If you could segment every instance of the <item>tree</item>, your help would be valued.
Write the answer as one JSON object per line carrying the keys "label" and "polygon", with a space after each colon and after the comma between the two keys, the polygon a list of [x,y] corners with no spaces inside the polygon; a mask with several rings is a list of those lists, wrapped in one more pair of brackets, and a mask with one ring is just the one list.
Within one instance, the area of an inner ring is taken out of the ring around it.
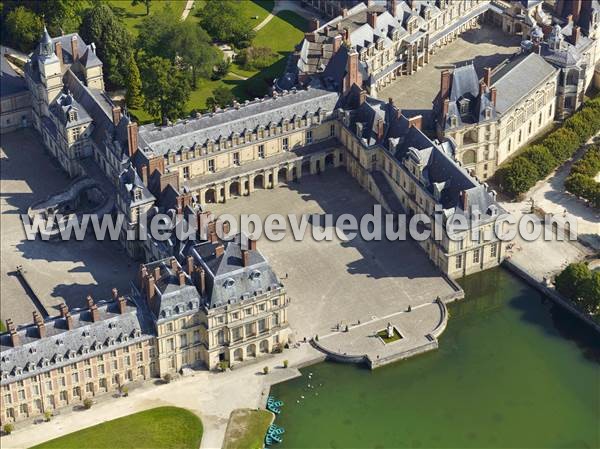
{"label": "tree", "polygon": [[584,282],[591,277],[591,272],[588,266],[584,263],[572,263],[559,274],[556,278],[555,283],[557,291],[566,297],[576,302],[582,296]]}
{"label": "tree", "polygon": [[219,56],[219,52],[211,43],[210,35],[196,24],[190,21],[184,22],[176,21],[173,27],[172,37],[169,41],[170,52],[172,57],[178,56],[183,64],[190,67],[192,71],[192,84],[195,89],[198,76],[206,78],[210,77],[214,67],[218,62]]}
{"label": "tree", "polygon": [[7,37],[9,42],[19,50],[27,52],[33,49],[40,39],[43,29],[43,23],[40,17],[32,11],[22,6],[19,6],[7,14],[5,24],[5,28],[4,32]]}
{"label": "tree", "polygon": [[217,63],[215,67],[214,72],[211,77],[211,79],[216,80],[221,79],[229,73],[231,63],[229,59],[223,59]]}
{"label": "tree", "polygon": [[132,0],[131,3],[132,6],[135,6],[139,4],[144,4],[146,8],[146,15],[149,15],[150,13],[150,8],[152,1],[153,0]]}
{"label": "tree", "polygon": [[163,377],[164,382],[168,384],[169,383],[171,382],[172,378],[171,374],[170,373],[166,373]]}
{"label": "tree", "polygon": [[535,165],[541,178],[546,177],[554,168],[557,164],[557,162],[548,149],[542,145],[535,145],[525,150],[522,155]]}
{"label": "tree", "polygon": [[44,1],[35,2],[39,10],[39,14],[43,17],[50,31],[54,35],[58,35],[62,33],[69,33],[78,31],[82,22],[82,17],[86,9],[89,8],[93,1],[83,0],[46,0]]}
{"label": "tree", "polygon": [[142,84],[142,90],[144,97],[144,103],[146,111],[155,116],[159,116],[164,124],[170,119],[173,120],[184,115],[185,106],[189,96],[189,86],[188,79],[185,73],[178,69],[175,65],[165,58],[155,56],[147,59],[143,64],[141,68]]}
{"label": "tree", "polygon": [[252,23],[245,17],[241,8],[241,2],[234,0],[222,0],[218,1],[209,1],[199,13],[200,20],[200,24],[215,40],[235,45],[241,47],[240,43],[245,42],[250,42],[255,36]]}
{"label": "tree", "polygon": [[103,61],[103,65],[108,81],[113,85],[119,87],[125,87],[129,76],[128,70],[129,64],[133,49],[132,44],[132,37],[119,19],[114,14],[112,10],[107,4],[102,3],[98,3],[86,12],[81,26],[80,33],[81,37],[88,43],[94,42],[96,44],[98,57]]}
{"label": "tree", "polygon": [[506,190],[511,194],[516,196],[529,190],[540,177],[536,166],[530,161],[523,156],[519,156],[510,162],[507,166],[503,168],[501,174]]}
{"label": "tree", "polygon": [[136,47],[140,50],[144,52],[146,56],[159,56],[169,59],[173,59],[172,48],[170,41],[174,36],[176,24],[180,23],[179,18],[168,3],[164,7],[148,16],[143,19],[140,24],[138,37],[136,41]]}
{"label": "tree", "polygon": [[128,61],[126,85],[126,103],[128,108],[137,109],[141,108],[143,106],[142,85],[140,71],[132,54]]}
{"label": "tree", "polygon": [[231,104],[235,98],[232,92],[225,86],[221,86],[213,90],[213,95],[206,100],[206,104],[209,109],[215,109],[219,107],[225,107]]}
{"label": "tree", "polygon": [[83,401],[83,405],[85,409],[90,409],[92,407],[93,403],[92,399],[90,398],[85,398]]}
{"label": "tree", "polygon": [[588,312],[597,315],[600,313],[600,272],[594,271],[589,278],[582,281],[581,286],[581,292],[580,292],[583,305]]}
{"label": "tree", "polygon": [[11,423],[7,423],[3,425],[3,430],[5,434],[10,435],[14,430],[14,425]]}

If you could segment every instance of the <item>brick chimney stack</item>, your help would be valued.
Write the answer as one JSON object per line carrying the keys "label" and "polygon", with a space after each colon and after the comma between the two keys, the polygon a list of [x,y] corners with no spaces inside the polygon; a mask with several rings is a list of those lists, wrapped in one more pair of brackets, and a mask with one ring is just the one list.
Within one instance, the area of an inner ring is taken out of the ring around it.
{"label": "brick chimney stack", "polygon": [[19,346],[20,342],[20,339],[15,326],[12,320],[7,318],[6,323],[7,331],[9,332],[11,339],[11,344],[14,348],[15,347]]}
{"label": "brick chimney stack", "polygon": [[341,13],[342,17],[345,18],[348,16],[348,9],[346,8],[342,8]]}
{"label": "brick chimney stack", "polygon": [[485,83],[487,87],[491,87],[492,81],[492,68],[488,67],[487,66],[484,70],[484,83]]}
{"label": "brick chimney stack", "polygon": [[160,265],[156,265],[153,271],[153,276],[155,280],[159,280],[161,277],[161,269]]}
{"label": "brick chimney stack", "polygon": [[68,307],[65,303],[61,303],[59,306],[60,314],[61,317],[66,317],[69,311],[68,312]]}
{"label": "brick chimney stack", "polygon": [[241,254],[242,256],[242,266],[244,267],[248,267],[249,265],[249,257],[250,255],[248,250],[242,250]]}
{"label": "brick chimney stack", "polygon": [[312,18],[309,22],[309,28],[308,28],[310,32],[317,30],[320,26],[320,22],[318,18]]}
{"label": "brick chimney stack", "polygon": [[204,296],[206,291],[206,285],[205,272],[203,268],[201,267],[196,267],[196,273],[197,271],[196,280],[196,287],[202,296]]}
{"label": "brick chimney stack", "polygon": [[370,27],[374,29],[376,28],[377,20],[377,12],[373,11],[368,11],[367,14],[367,21]]}
{"label": "brick chimney stack", "polygon": [[92,296],[90,295],[89,294],[86,298],[87,308],[89,309],[94,305],[94,301]]}
{"label": "brick chimney stack", "polygon": [[449,110],[449,105],[450,101],[449,98],[445,98],[443,102],[442,119],[443,120],[445,120],[448,114]]}
{"label": "brick chimney stack", "polygon": [[224,245],[221,243],[217,245],[215,249],[215,257],[219,257],[223,256],[224,252]]}
{"label": "brick chimney stack", "polygon": [[493,87],[490,89],[491,101],[495,107],[496,106],[497,98],[497,91],[496,87]]}
{"label": "brick chimney stack", "polygon": [[440,99],[445,100],[449,95],[452,82],[452,75],[449,70],[444,70],[441,72],[440,93]]}
{"label": "brick chimney stack", "polygon": [[98,307],[96,304],[94,304],[90,307],[90,311],[92,322],[98,322],[100,319]]}
{"label": "brick chimney stack", "polygon": [[71,50],[72,54],[73,62],[77,61],[79,57],[78,50],[78,40],[76,35],[71,36]]}
{"label": "brick chimney stack", "polygon": [[128,153],[131,158],[137,152],[138,146],[138,126],[136,122],[130,122],[127,127],[128,147]]}
{"label": "brick chimney stack", "polygon": [[191,276],[194,270],[194,257],[192,256],[188,256],[186,260],[187,264],[187,273]]}
{"label": "brick chimney stack", "polygon": [[574,25],[572,29],[572,33],[570,37],[570,42],[574,45],[576,46],[580,38],[581,32],[580,26]]}
{"label": "brick chimney stack", "polygon": [[180,272],[179,270],[178,276],[179,286],[184,286],[186,283],[186,276],[184,271],[182,269]]}
{"label": "brick chimney stack", "polygon": [[155,279],[152,275],[148,275],[146,278],[146,297],[148,304],[151,304],[151,302],[154,296],[155,292]]}
{"label": "brick chimney stack", "polygon": [[121,108],[118,106],[116,106],[112,108],[112,116],[114,125],[117,126],[120,121],[121,117]]}
{"label": "brick chimney stack", "polygon": [[126,299],[122,296],[121,296],[117,299],[119,315],[120,314],[124,314],[126,311]]}
{"label": "brick chimney stack", "polygon": [[384,120],[382,119],[378,119],[376,124],[377,140],[380,141],[384,138],[385,127]]}
{"label": "brick chimney stack", "polygon": [[484,95],[485,93],[486,87],[486,83],[483,81],[481,81],[479,85],[479,95],[480,97]]}
{"label": "brick chimney stack", "polygon": [[464,212],[467,212],[468,206],[468,196],[467,191],[463,190],[460,193],[461,206]]}
{"label": "brick chimney stack", "polygon": [[33,320],[38,330],[38,334],[39,338],[45,338],[46,336],[46,330],[44,321],[42,317],[35,311],[33,311]]}
{"label": "brick chimney stack", "polygon": [[341,34],[337,34],[333,39],[333,53],[335,54],[341,48],[342,40],[342,36]]}
{"label": "brick chimney stack", "polygon": [[346,73],[344,80],[344,94],[348,94],[353,85],[357,84],[360,88],[362,84],[361,76],[359,72],[359,58],[358,52],[353,47],[348,54]]}
{"label": "brick chimney stack", "polygon": [[256,251],[257,249],[257,243],[256,239],[248,239],[249,250]]}
{"label": "brick chimney stack", "polygon": [[55,53],[62,67],[63,61],[63,56],[62,47],[62,43],[59,41],[58,40],[55,44]]}

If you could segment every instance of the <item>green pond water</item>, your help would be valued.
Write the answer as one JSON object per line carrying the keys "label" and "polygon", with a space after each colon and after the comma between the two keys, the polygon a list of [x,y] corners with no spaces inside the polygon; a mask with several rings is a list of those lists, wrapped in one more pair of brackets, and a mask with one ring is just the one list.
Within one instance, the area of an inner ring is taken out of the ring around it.
{"label": "green pond water", "polygon": [[466,292],[466,300],[450,306],[450,321],[436,351],[372,371],[356,366],[327,362],[302,369],[302,377],[272,387],[272,394],[285,403],[275,423],[285,428],[283,443],[273,447],[289,448],[600,448],[600,337],[504,269],[497,269],[466,278],[460,282]]}

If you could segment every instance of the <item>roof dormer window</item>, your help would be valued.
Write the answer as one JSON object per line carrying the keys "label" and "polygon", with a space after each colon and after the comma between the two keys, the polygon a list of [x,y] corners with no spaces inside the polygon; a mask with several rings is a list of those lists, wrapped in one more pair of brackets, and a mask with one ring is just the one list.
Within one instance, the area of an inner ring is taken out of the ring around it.
{"label": "roof dormer window", "polygon": [[227,278],[223,284],[223,286],[226,288],[231,288],[235,285],[235,281],[231,278]]}
{"label": "roof dormer window", "polygon": [[468,99],[464,98],[459,101],[460,114],[463,115],[465,115],[469,113],[469,108],[470,102]]}
{"label": "roof dormer window", "polygon": [[253,280],[258,280],[261,276],[261,272],[256,270],[255,270],[250,273],[250,279]]}
{"label": "roof dormer window", "polygon": [[78,114],[76,110],[74,109],[70,109],[68,113],[68,120],[71,121],[77,121],[78,119]]}

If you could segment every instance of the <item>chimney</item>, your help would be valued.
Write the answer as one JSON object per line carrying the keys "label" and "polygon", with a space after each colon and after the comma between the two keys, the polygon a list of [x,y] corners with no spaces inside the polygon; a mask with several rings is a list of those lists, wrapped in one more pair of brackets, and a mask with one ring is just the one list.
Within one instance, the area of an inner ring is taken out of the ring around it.
{"label": "chimney", "polygon": [[118,293],[118,289],[116,288],[112,288],[111,293],[113,302],[117,300],[119,296]]}
{"label": "chimney", "polygon": [[224,252],[224,246],[221,242],[221,244],[218,244],[215,249],[215,257],[219,257],[223,256]]}
{"label": "chimney", "polygon": [[138,126],[136,122],[130,122],[127,127],[128,144],[128,148],[129,156],[131,157],[137,152],[138,144]]}
{"label": "chimney", "polygon": [[484,81],[480,81],[479,86],[479,97],[482,97],[485,93],[486,88],[486,84]]}
{"label": "chimney", "polygon": [[112,108],[112,117],[114,125],[117,126],[121,118],[121,108],[118,106],[116,106]]}
{"label": "chimney", "polygon": [[359,99],[359,104],[361,105],[365,103],[366,102],[367,94],[366,90],[362,89],[361,88]]}
{"label": "chimney", "polygon": [[[573,0],[570,2],[572,7],[571,11],[572,15],[572,20],[576,23],[578,23],[580,18],[582,6],[582,0]],[[592,2],[588,0],[587,0],[590,4]]]}
{"label": "chimney", "polygon": [[187,264],[187,271],[190,276],[191,276],[194,270],[194,260],[193,256],[188,256],[186,260]]}
{"label": "chimney", "polygon": [[344,93],[347,94],[350,90],[354,84],[355,84],[361,87],[362,81],[360,77],[358,65],[358,52],[353,47],[348,54],[347,67],[346,74],[344,80]]}
{"label": "chimney", "polygon": [[568,24],[572,23],[573,21],[573,14],[568,14],[566,18]]}
{"label": "chimney", "polygon": [[254,239],[248,239],[249,249],[249,250],[256,251],[257,249],[257,241]]}
{"label": "chimney", "polygon": [[349,30],[348,28],[344,28],[342,32],[343,36],[343,41],[349,45]]}
{"label": "chimney", "polygon": [[342,17],[345,18],[348,16],[348,9],[346,8],[342,8],[341,13]]}
{"label": "chimney", "polygon": [[467,191],[463,190],[460,193],[461,206],[464,212],[467,212],[468,206],[468,196]]}
{"label": "chimney", "polygon": [[574,45],[576,46],[580,38],[581,30],[579,26],[574,25],[572,31],[572,33],[570,37],[570,42]]}
{"label": "chimney", "polygon": [[68,313],[68,307],[65,303],[61,303],[59,306],[60,314],[61,317],[66,317]]}
{"label": "chimney", "polygon": [[202,297],[203,296],[204,296],[206,289],[205,270],[201,267],[196,267],[197,274],[196,281],[196,286]]}
{"label": "chimney", "polygon": [[396,17],[397,7],[397,1],[395,0],[388,0],[388,8],[389,12],[392,16]]}
{"label": "chimney", "polygon": [[496,87],[493,87],[490,89],[491,101],[495,107],[496,106],[497,96],[497,91]]}
{"label": "chimney", "polygon": [[141,169],[142,173],[142,180],[144,185],[147,186],[148,186],[148,167],[147,165],[143,165]]}
{"label": "chimney", "polygon": [[313,32],[306,32],[305,35],[305,40],[312,43],[316,41],[316,34]]}
{"label": "chimney", "polygon": [[333,53],[335,54],[341,48],[342,40],[342,35],[340,34],[336,34],[338,35],[334,36],[333,43]]}
{"label": "chimney", "polygon": [[184,271],[182,269],[178,274],[179,286],[184,286],[186,283],[186,276]]}
{"label": "chimney", "polygon": [[170,267],[172,271],[177,272],[179,267],[177,261],[175,257],[172,257],[170,260]]}
{"label": "chimney", "polygon": [[78,50],[78,44],[77,40],[78,40],[76,35],[71,36],[71,49],[73,62],[77,61],[79,57]]}
{"label": "chimney", "polygon": [[367,14],[367,21],[370,27],[374,29],[376,28],[377,18],[377,12],[373,11],[368,11]]}
{"label": "chimney", "polygon": [[122,296],[117,299],[118,307],[119,314],[124,314],[126,311],[126,299]]}
{"label": "chimney", "polygon": [[153,276],[155,280],[159,280],[161,277],[161,269],[160,265],[156,265],[158,266],[155,266]]}
{"label": "chimney", "polygon": [[62,43],[59,41],[58,40],[55,44],[55,53],[62,67],[63,62]]}
{"label": "chimney", "polygon": [[422,115],[416,115],[418,116],[411,117],[408,119],[409,125],[409,127],[414,127],[420,130],[422,129]]}
{"label": "chimney", "polygon": [[65,316],[66,326],[67,330],[72,330],[74,327],[73,323],[73,319],[70,313],[71,312],[67,312]]}
{"label": "chimney", "polygon": [[317,30],[320,26],[320,22],[318,18],[312,18],[309,22],[309,28],[308,28],[310,32]]}
{"label": "chimney", "polygon": [[449,110],[449,105],[450,101],[449,98],[445,98],[443,103],[442,118],[442,120],[445,120],[448,114]]}
{"label": "chimney", "polygon": [[485,83],[487,87],[491,87],[492,83],[492,68],[488,67],[487,66],[484,70],[484,83]]}
{"label": "chimney", "polygon": [[86,298],[87,308],[89,309],[94,305],[94,301],[92,296],[90,295],[89,294]]}
{"label": "chimney", "polygon": [[97,322],[100,320],[98,306],[95,304],[94,304],[90,307],[90,311],[92,322]]}
{"label": "chimney", "polygon": [[376,124],[377,140],[380,141],[384,138],[384,133],[385,129],[384,124],[384,120],[382,119],[378,119]]}
{"label": "chimney", "polygon": [[155,279],[152,275],[148,275],[146,279],[146,297],[148,304],[151,304],[152,298],[154,297],[155,291]]}
{"label": "chimney", "polygon": [[443,70],[441,73],[440,94],[440,98],[443,100],[449,96],[452,80],[452,74],[447,70]]}
{"label": "chimney", "polygon": [[218,243],[218,236],[216,232],[216,230],[212,229],[209,232],[209,241],[212,243]]}
{"label": "chimney", "polygon": [[248,250],[242,250],[242,254],[241,252],[242,258],[242,266],[244,267],[248,267],[249,265],[249,256],[250,254]]}
{"label": "chimney", "polygon": [[45,325],[43,320],[40,316],[36,311],[33,311],[33,320],[35,325],[37,326],[39,339],[40,338],[45,338],[46,336],[46,330]]}
{"label": "chimney", "polygon": [[16,328],[11,319],[7,319],[6,322],[7,331],[9,332],[11,339],[11,343],[13,347],[19,346],[20,342],[19,336],[16,330]]}

